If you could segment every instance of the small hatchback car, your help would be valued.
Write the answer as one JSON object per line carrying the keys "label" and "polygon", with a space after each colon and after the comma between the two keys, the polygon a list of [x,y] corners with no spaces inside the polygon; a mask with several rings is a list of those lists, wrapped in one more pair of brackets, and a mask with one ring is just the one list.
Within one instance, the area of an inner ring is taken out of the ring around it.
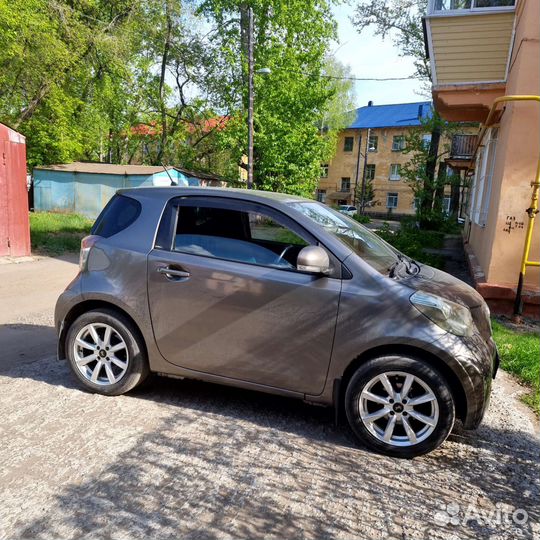
{"label": "small hatchback car", "polygon": [[91,234],[82,241],[79,274],[57,301],[55,317],[59,340],[58,357],[67,359],[75,376],[87,390],[107,395],[123,394],[141,383],[150,372],[182,378],[192,378],[294,397],[343,410],[355,435],[370,448],[392,456],[413,457],[437,448],[447,437],[457,416],[469,430],[477,426],[485,413],[498,360],[486,304],[475,290],[449,275],[411,260],[354,220],[315,201],[282,194],[242,190],[203,188],[143,188],[118,191],[97,219]]}

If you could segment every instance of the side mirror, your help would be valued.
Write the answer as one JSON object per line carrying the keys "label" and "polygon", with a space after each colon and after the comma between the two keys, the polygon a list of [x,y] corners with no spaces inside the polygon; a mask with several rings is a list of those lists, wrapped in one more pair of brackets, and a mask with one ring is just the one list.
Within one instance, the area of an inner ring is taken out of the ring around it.
{"label": "side mirror", "polygon": [[328,274],[330,271],[330,261],[327,253],[322,247],[311,245],[303,248],[299,253],[297,259],[297,269],[302,272],[322,274]]}

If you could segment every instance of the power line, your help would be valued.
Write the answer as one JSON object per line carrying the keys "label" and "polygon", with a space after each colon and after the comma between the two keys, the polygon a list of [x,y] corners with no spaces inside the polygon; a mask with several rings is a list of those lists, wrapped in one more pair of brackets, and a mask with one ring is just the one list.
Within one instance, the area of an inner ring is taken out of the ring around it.
{"label": "power line", "polygon": [[417,76],[398,77],[380,78],[371,78],[349,77],[343,77],[328,75],[319,75],[322,77],[332,79],[340,80],[363,81],[389,81],[412,80],[420,80],[421,78]]}

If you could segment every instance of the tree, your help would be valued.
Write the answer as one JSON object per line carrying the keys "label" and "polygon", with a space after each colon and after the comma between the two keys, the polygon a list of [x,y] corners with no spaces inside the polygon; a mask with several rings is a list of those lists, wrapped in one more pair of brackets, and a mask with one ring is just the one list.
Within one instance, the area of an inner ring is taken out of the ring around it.
{"label": "tree", "polygon": [[[350,87],[337,79],[325,77],[325,70],[344,69],[327,59],[329,42],[335,35],[335,25],[327,0],[315,0],[307,4],[299,0],[263,0],[253,5],[255,21],[255,68],[267,67],[271,69],[271,77],[255,76],[255,96],[254,182],[257,188],[312,196],[320,174],[320,163],[329,160],[335,149],[336,131],[340,128],[345,117],[338,114],[340,101],[345,108],[349,105]],[[208,0],[202,3],[202,12],[224,30],[217,36],[224,62],[228,66],[223,75],[227,83],[223,89],[229,92],[221,94],[234,112],[235,121],[230,123],[221,137],[228,138],[231,148],[235,149],[235,165],[241,164],[247,141],[245,65],[245,3],[234,0]]]}
{"label": "tree", "polygon": [[[449,174],[444,158],[450,154],[450,141],[458,128],[458,124],[447,122],[434,112],[431,117],[422,121],[422,126],[409,132],[406,136],[406,143],[403,151],[411,156],[408,162],[401,166],[401,175],[412,189],[416,202],[416,217],[422,228],[437,228],[445,217],[442,204],[446,185],[451,185],[455,200],[455,186],[460,187],[461,181],[461,175]],[[452,212],[457,212],[458,208],[453,208]],[[426,140],[426,135],[430,135],[429,141]]]}

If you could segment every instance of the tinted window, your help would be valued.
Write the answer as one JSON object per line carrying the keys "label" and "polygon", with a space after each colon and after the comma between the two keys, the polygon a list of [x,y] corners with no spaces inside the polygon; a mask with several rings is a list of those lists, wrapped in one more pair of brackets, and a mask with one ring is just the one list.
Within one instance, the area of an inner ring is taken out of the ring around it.
{"label": "tinted window", "polygon": [[129,197],[119,195],[115,195],[109,202],[98,217],[92,229],[91,234],[98,235],[107,238],[112,236],[125,229],[137,219],[141,210],[141,206],[139,202]]}
{"label": "tinted window", "polygon": [[204,206],[181,206],[179,210],[173,250],[204,256],[289,269],[295,268],[297,255],[301,248],[308,244],[304,239],[274,218],[261,212],[237,210]]}

